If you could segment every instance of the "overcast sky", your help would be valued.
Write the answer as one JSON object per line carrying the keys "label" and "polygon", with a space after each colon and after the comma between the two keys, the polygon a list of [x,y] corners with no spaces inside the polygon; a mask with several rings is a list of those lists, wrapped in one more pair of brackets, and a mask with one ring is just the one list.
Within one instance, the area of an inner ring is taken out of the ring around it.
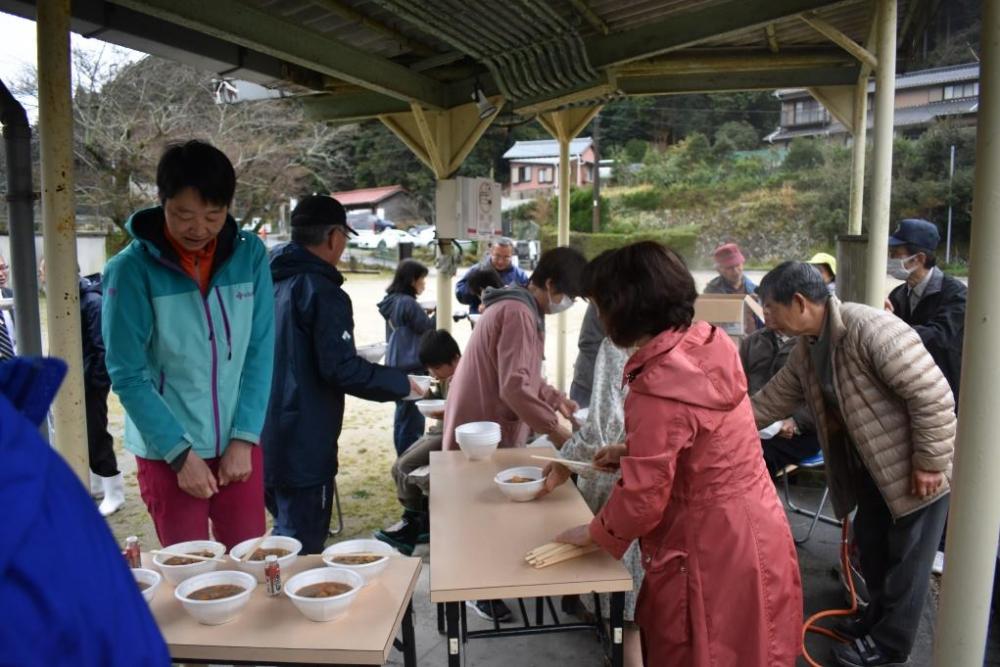
{"label": "overcast sky", "polygon": [[[33,67],[36,62],[36,29],[34,21],[24,19],[0,12],[0,79],[9,87],[19,78],[26,67]],[[72,34],[72,47],[96,53],[105,50],[113,49],[115,58],[133,60],[141,58],[144,54],[117,46],[113,47],[98,39],[86,39],[76,34]],[[33,120],[36,116],[36,105],[33,99],[19,98]]]}

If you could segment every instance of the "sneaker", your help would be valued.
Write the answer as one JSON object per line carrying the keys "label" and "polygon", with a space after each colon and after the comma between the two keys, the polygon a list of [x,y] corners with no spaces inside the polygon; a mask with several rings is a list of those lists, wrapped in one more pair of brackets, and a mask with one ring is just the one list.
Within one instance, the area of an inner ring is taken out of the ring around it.
{"label": "sneaker", "polygon": [[843,667],[909,667],[909,662],[907,657],[890,656],[882,651],[873,640],[869,634],[849,643],[833,647],[831,652],[837,663]]}
{"label": "sneaker", "polygon": [[868,629],[860,618],[856,616],[843,618],[835,623],[834,623],[831,629],[838,634],[849,640],[859,639],[868,634]]}
{"label": "sneaker", "polygon": [[406,556],[411,556],[418,542],[419,530],[418,522],[405,514],[402,519],[390,528],[375,531],[373,535],[375,539],[386,543],[393,547]]}
{"label": "sneaker", "polygon": [[510,610],[502,600],[481,600],[477,601],[467,601],[466,606],[471,609],[482,618],[492,622],[495,620],[502,623],[511,622],[513,618]]}

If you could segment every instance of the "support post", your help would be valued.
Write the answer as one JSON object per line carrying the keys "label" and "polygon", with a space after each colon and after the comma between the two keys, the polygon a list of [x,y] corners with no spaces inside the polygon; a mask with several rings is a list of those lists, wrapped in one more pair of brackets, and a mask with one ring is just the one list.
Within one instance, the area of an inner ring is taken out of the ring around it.
{"label": "support post", "polygon": [[[391,131],[434,173],[436,180],[443,180],[452,177],[505,104],[504,97],[496,96],[489,98],[495,110],[487,117],[480,117],[476,104],[466,104],[444,111],[429,111],[412,102],[410,112],[382,115],[378,119]],[[439,228],[436,290],[437,302],[437,327],[451,332],[453,305],[452,281],[457,269],[453,254],[453,239],[440,237]]]}
{"label": "support post", "polygon": [[70,0],[46,0],[37,4],[38,87],[43,229],[47,274],[48,353],[67,361],[69,370],[52,407],[55,447],[85,485],[88,477],[88,458],[82,365],[82,347],[77,270],[73,164],[73,121],[71,96],[70,15]]}
{"label": "support post", "polygon": [[850,200],[848,234],[852,236],[860,235],[862,231],[866,153],[867,143],[868,80],[869,72],[867,68],[863,68],[855,88],[854,97],[853,122],[854,127],[852,151],[852,171],[850,187]]}
{"label": "support post", "polygon": [[877,27],[877,49],[879,66],[876,75],[876,86],[874,116],[873,165],[871,212],[869,221],[867,267],[865,302],[872,307],[883,308],[885,296],[885,267],[887,255],[890,218],[894,108],[896,47],[897,0],[878,0]]}
{"label": "support post", "polygon": [[[558,223],[557,242],[558,246],[568,246],[570,239],[570,164],[569,155],[570,143],[590,122],[602,110],[600,106],[589,108],[576,108],[542,114],[538,118],[539,122],[560,143]],[[568,327],[566,313],[561,313],[557,316],[556,368],[555,387],[561,391],[567,391],[567,339]]]}
{"label": "support post", "polygon": [[996,485],[995,471],[1000,469],[1000,450],[996,446],[994,394],[996,369],[1000,366],[1000,345],[994,325],[1000,318],[1000,295],[991,286],[990,264],[1000,248],[1000,118],[1000,0],[983,1],[980,95],[976,151],[975,179],[970,248],[970,287],[968,295],[958,430],[961,440],[956,452],[946,550],[947,558],[934,645],[934,666],[983,665],[1000,526],[1000,487]]}

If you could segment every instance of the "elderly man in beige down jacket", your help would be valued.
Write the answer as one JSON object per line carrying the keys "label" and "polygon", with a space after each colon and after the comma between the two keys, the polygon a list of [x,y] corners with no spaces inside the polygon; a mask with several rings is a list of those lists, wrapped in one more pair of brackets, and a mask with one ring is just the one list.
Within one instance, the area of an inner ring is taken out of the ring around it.
{"label": "elderly man in beige down jacket", "polygon": [[927,591],[932,563],[945,521],[956,426],[953,397],[946,380],[912,328],[888,313],[855,303],[841,303],[829,294],[817,271],[805,263],[785,262],[766,275],[760,287],[767,326],[800,339],[783,369],[751,399],[758,424],[767,425],[790,414],[804,398],[816,418],[817,430],[827,464],[829,486],[835,513],[843,519],[856,507],[854,534],[860,550],[861,566],[872,600],[864,615],[837,628],[854,640],[833,650],[836,660],[849,667],[904,665],[912,648]]}

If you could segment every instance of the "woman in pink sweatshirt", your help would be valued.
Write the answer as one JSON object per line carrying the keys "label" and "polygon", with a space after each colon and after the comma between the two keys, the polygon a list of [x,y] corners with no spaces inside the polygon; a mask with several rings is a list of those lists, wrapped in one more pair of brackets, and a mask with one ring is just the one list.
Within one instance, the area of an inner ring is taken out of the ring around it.
{"label": "woman in pink sweatshirt", "polygon": [[500,423],[502,432],[501,447],[519,447],[525,444],[530,432],[546,434],[558,447],[570,437],[570,432],[558,423],[557,412],[569,417],[577,408],[576,404],[546,382],[542,376],[542,363],[544,352],[545,315],[561,312],[569,308],[580,294],[585,258],[575,250],[560,246],[543,254],[526,288],[514,285],[499,289],[487,289],[483,296],[484,311],[472,334],[450,388],[445,412],[443,450],[456,449],[455,428],[467,422],[490,421]]}

